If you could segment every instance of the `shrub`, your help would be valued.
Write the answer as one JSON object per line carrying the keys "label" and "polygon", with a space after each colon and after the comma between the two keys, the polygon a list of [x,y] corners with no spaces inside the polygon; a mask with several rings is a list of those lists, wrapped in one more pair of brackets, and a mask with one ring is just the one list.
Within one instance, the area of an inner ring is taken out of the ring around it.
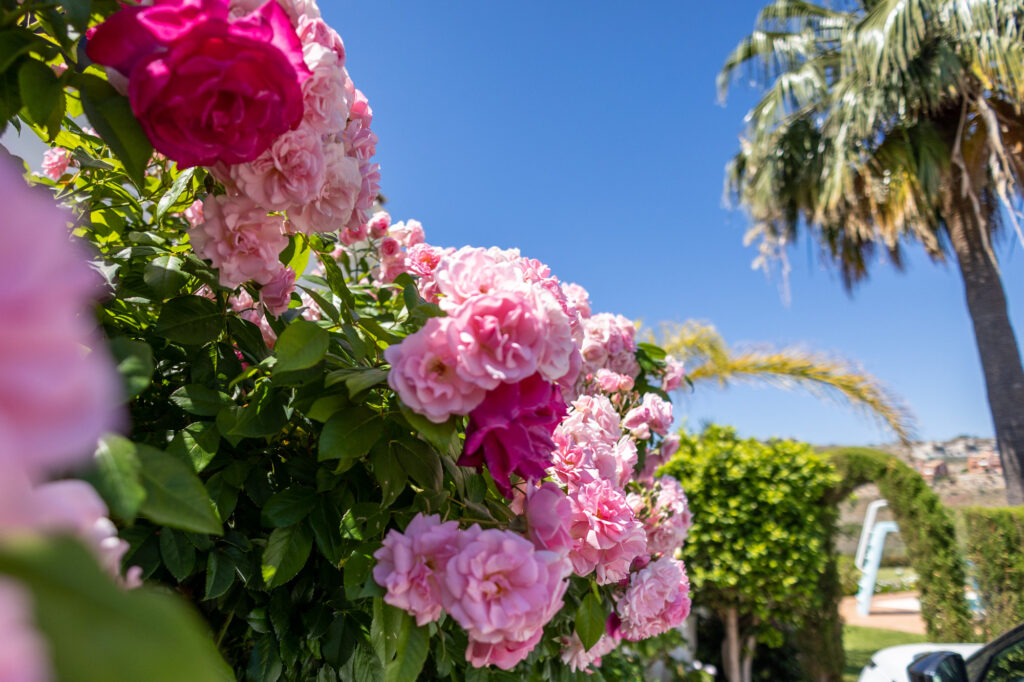
{"label": "shrub", "polygon": [[973,564],[972,570],[977,579],[979,595],[984,609],[982,628],[986,638],[991,639],[1024,621],[1024,507],[1009,508],[963,508],[960,512],[964,521],[967,557]]}

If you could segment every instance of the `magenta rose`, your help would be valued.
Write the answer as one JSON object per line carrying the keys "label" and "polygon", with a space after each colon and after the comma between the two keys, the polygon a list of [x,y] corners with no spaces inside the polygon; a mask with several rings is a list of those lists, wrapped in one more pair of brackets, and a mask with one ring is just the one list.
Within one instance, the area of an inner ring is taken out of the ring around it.
{"label": "magenta rose", "polygon": [[152,6],[124,7],[90,32],[87,53],[94,62],[113,68],[128,78],[128,92],[133,112],[156,149],[182,166],[243,163],[257,158],[283,133],[298,126],[303,116],[302,83],[311,75],[302,58],[302,46],[286,14],[276,2],[270,0],[250,14],[236,19],[229,18],[228,0],[156,0]]}
{"label": "magenta rose", "polygon": [[509,476],[514,473],[528,480],[541,480],[546,474],[546,469],[551,463],[555,444],[551,435],[567,411],[559,387],[546,381],[537,373],[517,383],[501,384],[487,393],[480,405],[470,412],[464,451],[457,464],[482,468],[486,465],[499,490],[508,498],[513,497]]}

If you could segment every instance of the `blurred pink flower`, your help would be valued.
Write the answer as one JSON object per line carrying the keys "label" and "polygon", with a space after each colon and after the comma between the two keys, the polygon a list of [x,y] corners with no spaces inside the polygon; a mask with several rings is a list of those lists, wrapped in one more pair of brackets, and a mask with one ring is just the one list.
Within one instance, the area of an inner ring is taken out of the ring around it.
{"label": "blurred pink flower", "polygon": [[562,642],[563,646],[560,656],[561,660],[568,665],[572,672],[584,671],[590,673],[594,672],[589,669],[601,667],[602,657],[615,649],[619,645],[619,640],[607,634],[603,634],[590,650],[584,648],[578,634],[574,631],[571,637],[563,638]]}
{"label": "blurred pink flower", "polygon": [[33,608],[30,594],[18,583],[6,578],[0,578],[0,682],[49,682],[55,678],[50,664],[48,646],[43,636],[35,629],[33,621]]}
{"label": "blurred pink flower", "polygon": [[547,382],[537,373],[517,383],[501,384],[487,393],[480,405],[471,411],[463,453],[457,463],[463,466],[486,467],[500,492],[508,498],[512,497],[511,474],[517,474],[527,481],[543,479],[555,446],[550,436],[565,413],[565,405],[557,386]]}
{"label": "blurred pink flower", "polygon": [[260,301],[266,311],[275,316],[279,316],[288,310],[291,300],[291,295],[295,288],[296,275],[292,267],[282,267],[272,279],[260,289]]}
{"label": "blurred pink flower", "polygon": [[624,494],[604,479],[582,485],[570,495],[573,517],[571,532],[575,544],[569,556],[577,575],[585,576],[595,571],[597,583],[602,585],[617,582],[627,577],[633,560],[646,553],[646,535],[643,525],[635,516]]}
{"label": "blurred pink flower", "polygon": [[441,613],[444,569],[450,559],[458,550],[459,527],[456,521],[441,522],[439,515],[425,516],[417,514],[402,533],[395,530],[389,531],[381,547],[374,555],[378,562],[373,571],[374,580],[387,590],[384,599],[388,604],[405,610],[415,617],[418,625],[422,626],[437,619]]}
{"label": "blurred pink flower", "polygon": [[99,434],[117,426],[121,383],[108,354],[94,329],[91,306],[99,290],[99,277],[88,267],[86,253],[71,240],[66,224],[69,217],[57,208],[46,192],[30,189],[11,168],[0,164],[0,194],[5,200],[4,218],[0,218],[0,384],[0,468],[13,467],[26,473],[32,480],[39,480],[54,471],[89,463]]}
{"label": "blurred pink flower", "polygon": [[529,637],[522,641],[503,639],[498,642],[482,642],[470,637],[466,652],[466,661],[478,668],[493,665],[505,670],[510,670],[527,657],[540,640],[543,634],[543,628],[539,628]]}
{"label": "blurred pink flower", "polygon": [[563,283],[561,287],[570,304],[575,308],[583,319],[591,317],[591,310],[589,298],[589,294],[581,285],[574,283]]}
{"label": "blurred pink flower", "polygon": [[220,271],[220,282],[224,286],[232,289],[247,281],[253,280],[261,284],[269,284],[280,270],[279,254],[288,246],[288,240],[284,233],[284,219],[280,216],[269,216],[265,208],[242,196],[210,196],[203,203],[205,221],[189,232],[194,250],[199,256],[208,260]]}
{"label": "blurred pink flower", "polygon": [[41,166],[43,170],[43,174],[55,181],[64,175],[70,165],[71,159],[71,155],[69,151],[62,147],[54,147],[47,150],[44,154]]}
{"label": "blurred pink flower", "polygon": [[238,294],[229,298],[228,303],[235,312],[243,319],[255,325],[259,328],[264,341],[267,347],[272,349],[276,343],[277,336],[270,325],[265,315],[263,305],[254,301],[250,294],[243,287]]}
{"label": "blurred pink flower", "polygon": [[443,423],[453,414],[468,414],[484,400],[485,390],[476,384],[465,380],[455,371],[459,360],[448,341],[451,318],[431,318],[423,328],[407,337],[400,343],[387,348],[384,354],[391,367],[388,377],[389,384],[409,408],[436,423]]}
{"label": "blurred pink flower", "polygon": [[671,355],[665,357],[666,365],[665,372],[663,377],[662,390],[669,392],[677,389],[681,387],[685,373],[685,364]]}
{"label": "blurred pink flower", "polygon": [[669,476],[656,478],[641,494],[629,493],[628,499],[635,514],[642,518],[647,536],[647,552],[652,555],[664,554],[671,555],[682,546],[687,536],[692,520],[685,493],[677,480]]}
{"label": "blurred pink flower", "polygon": [[570,527],[572,520],[572,504],[559,486],[547,480],[539,486],[528,486],[524,507],[528,530],[527,535],[537,549],[549,550],[564,556],[568,554],[573,544],[573,539],[570,533]]}
{"label": "blurred pink flower", "polygon": [[370,238],[379,239],[385,236],[391,223],[391,216],[386,212],[380,211],[372,215],[366,224]]}
{"label": "blurred pink flower", "polygon": [[622,420],[622,427],[629,430],[632,435],[639,440],[645,440],[651,437],[651,431],[660,434],[665,434],[672,425],[672,404],[653,393],[648,393],[643,396],[642,403],[628,412]]}
{"label": "blurred pink flower", "polygon": [[618,599],[616,609],[621,621],[621,632],[624,639],[635,641],[650,638],[682,624],[690,610],[689,583],[683,564],[670,556],[664,556],[631,576],[628,588]]}
{"label": "blurred pink flower", "polygon": [[[345,87],[348,75],[344,67],[344,57],[331,47],[315,41],[305,40],[303,52],[305,61],[313,75],[303,83],[304,123],[320,134],[338,135],[344,130],[349,113],[350,103],[349,95]],[[307,39],[317,37],[317,28],[315,24],[306,23]],[[334,31],[317,19],[327,31]],[[321,37],[328,37],[325,33]]]}
{"label": "blurred pink flower", "polygon": [[410,248],[425,241],[425,236],[424,230],[420,221],[412,220],[402,222],[396,223],[390,227],[388,234],[398,242],[403,247]]}
{"label": "blurred pink flower", "polygon": [[190,225],[193,228],[204,222],[203,203],[202,199],[197,199],[183,212],[184,216]]}

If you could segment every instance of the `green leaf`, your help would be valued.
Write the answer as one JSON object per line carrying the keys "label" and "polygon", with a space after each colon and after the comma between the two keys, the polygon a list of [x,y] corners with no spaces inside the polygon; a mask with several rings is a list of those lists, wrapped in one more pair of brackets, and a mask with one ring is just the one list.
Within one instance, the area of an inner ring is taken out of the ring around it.
{"label": "green leaf", "polygon": [[99,135],[124,165],[129,176],[138,187],[144,186],[144,173],[153,151],[152,145],[132,112],[128,99],[120,94],[104,80],[91,74],[77,74],[73,81],[74,85],[79,88],[83,109],[91,125],[95,128]]}
{"label": "green leaf", "polygon": [[354,396],[363,391],[386,381],[388,371],[380,368],[372,367],[353,367],[340,369],[329,372],[325,380],[325,387],[330,387],[339,382],[344,382],[349,392],[349,396]]}
{"label": "green leaf", "polygon": [[443,483],[443,469],[441,461],[436,451],[421,441],[411,439],[392,441],[390,447],[402,469],[406,471],[424,490],[436,491],[442,489]]}
{"label": "green leaf", "polygon": [[303,235],[292,235],[289,239],[289,245],[280,255],[280,259],[287,267],[291,267],[298,277],[305,272],[310,256],[309,240]]}
{"label": "green leaf", "polygon": [[276,493],[267,500],[261,512],[261,520],[263,525],[277,528],[295,525],[307,516],[317,503],[316,491],[312,488],[304,486],[293,486]]}
{"label": "green leaf", "polygon": [[426,627],[417,627],[412,619],[408,614],[404,614],[396,648],[396,657],[385,664],[385,682],[403,682],[417,679],[424,665],[429,649],[429,635]]}
{"label": "green leaf", "polygon": [[267,634],[258,639],[250,654],[249,663],[246,670],[246,682],[276,682],[282,674],[283,668],[277,643],[273,635]]}
{"label": "green leaf", "polygon": [[408,473],[400,464],[396,456],[388,449],[376,448],[370,457],[370,463],[374,476],[382,488],[382,506],[386,508],[390,506],[406,487]]}
{"label": "green leaf", "polygon": [[156,324],[156,333],[173,342],[185,345],[201,345],[215,339],[225,327],[225,319],[219,306],[213,301],[199,296],[188,295],[174,298],[165,303]]}
{"label": "green leaf", "polygon": [[184,191],[189,187],[194,175],[195,167],[185,169],[179,174],[167,192],[159,200],[155,216],[155,222],[159,223],[171,206],[175,204]]}
{"label": "green leaf", "polygon": [[332,302],[323,295],[323,292],[313,288],[303,286],[302,288],[313,300],[319,307],[324,314],[335,324],[340,324],[340,314]]}
{"label": "green leaf", "polygon": [[235,568],[233,560],[228,556],[218,551],[212,551],[208,554],[207,562],[204,600],[216,599],[226,593],[233,583],[235,578]]}
{"label": "green leaf", "polygon": [[605,622],[607,617],[600,599],[592,592],[588,592],[577,609],[575,621],[575,629],[585,649],[589,650],[595,645],[605,631]]}
{"label": "green leaf", "polygon": [[141,482],[141,465],[137,457],[135,444],[119,435],[107,434],[101,438],[94,457],[95,468],[89,479],[115,516],[129,524],[134,520],[140,507],[146,496],[146,492]]}
{"label": "green leaf", "polygon": [[275,435],[281,431],[288,422],[289,412],[284,405],[281,392],[271,389],[269,382],[263,382],[254,392],[248,405],[242,406],[230,406],[225,408],[218,415],[217,423],[223,434],[251,438]]}
{"label": "green leaf", "polygon": [[146,265],[143,276],[144,282],[149,285],[161,301],[177,294],[188,281],[188,275],[180,270],[184,262],[175,255],[165,254],[156,257]]}
{"label": "green leaf", "polygon": [[274,529],[269,538],[262,557],[261,570],[263,579],[269,589],[281,586],[294,578],[307,562],[313,544],[313,536],[304,523],[290,527]]}
{"label": "green leaf", "polygon": [[345,307],[346,319],[352,321],[352,309],[355,305],[354,297],[349,289],[339,266],[332,256],[328,253],[321,253],[320,259],[324,267],[327,282],[332,292],[340,298]]}
{"label": "green leaf", "polygon": [[168,447],[168,452],[189,462],[194,470],[198,473],[205,469],[217,452],[220,440],[220,435],[215,423],[209,422],[197,422],[188,425],[177,433]]}
{"label": "green leaf", "polygon": [[318,499],[309,516],[309,522],[315,538],[317,546],[321,554],[331,563],[337,565],[342,558],[342,540],[340,532],[341,517],[336,506],[332,503],[328,497],[324,496]]}
{"label": "green leaf", "polygon": [[34,123],[41,127],[49,129],[51,138],[56,135],[56,131],[63,116],[64,104],[63,87],[52,69],[42,62],[35,59],[26,59],[18,72],[18,82],[22,103]]}
{"label": "green leaf", "polygon": [[637,344],[637,349],[643,351],[651,358],[655,360],[663,360],[667,354],[665,350],[659,346],[648,343],[642,342]]}
{"label": "green leaf", "polygon": [[270,355],[259,327],[249,321],[230,315],[227,319],[227,325],[229,332],[240,350],[258,363]]}
{"label": "green leaf", "polygon": [[163,528],[159,534],[159,540],[161,556],[164,564],[179,583],[190,575],[195,565],[195,547],[183,533],[177,532],[169,528]]}
{"label": "green leaf", "polygon": [[0,31],[0,73],[5,73],[18,57],[28,52],[42,40],[26,29],[15,27]]}
{"label": "green leaf", "polygon": [[200,533],[222,534],[222,525],[206,489],[188,464],[160,450],[136,443],[136,451],[141,465],[141,482],[146,491],[146,498],[138,509],[142,515],[157,524]]}
{"label": "green leaf", "polygon": [[200,384],[189,384],[178,389],[171,395],[169,400],[188,413],[200,416],[216,416],[224,406],[234,405],[231,398],[226,394],[206,387]]}
{"label": "green leaf", "polygon": [[400,403],[400,409],[403,416],[412,427],[441,453],[457,456],[459,448],[456,417],[452,417],[440,424],[434,423],[425,417],[414,412],[403,403]]}
{"label": "green leaf", "polygon": [[288,325],[279,337],[274,348],[278,361],[274,368],[275,373],[305,369],[315,365],[325,356],[329,343],[329,335],[327,331],[319,326],[306,320],[299,318]]}
{"label": "green leaf", "polygon": [[231,682],[235,677],[217,652],[204,621],[178,597],[145,588],[127,591],[120,588],[101,570],[92,554],[80,543],[71,539],[7,536],[0,544],[0,573],[10,575],[30,591],[34,609],[34,623],[46,638],[48,656],[54,667],[57,679],[79,682],[109,682],[113,680],[144,680],[148,682]]}
{"label": "green leaf", "polygon": [[118,337],[110,340],[110,349],[117,363],[117,368],[123,379],[125,392],[125,398],[129,400],[136,397],[151,384],[154,368],[152,348],[145,342],[132,340],[125,337]]}
{"label": "green leaf", "polygon": [[370,579],[372,568],[375,563],[373,557],[357,549],[345,563],[343,571],[343,583],[347,599],[353,600],[359,598],[365,583]]}
{"label": "green leaf", "polygon": [[319,438],[319,460],[358,458],[366,454],[383,434],[384,423],[376,413],[364,407],[354,407],[335,414],[325,425]]}
{"label": "green leaf", "polygon": [[92,0],[61,0],[58,4],[64,8],[70,22],[77,30],[80,34],[84,34],[88,27],[90,16],[92,12]]}

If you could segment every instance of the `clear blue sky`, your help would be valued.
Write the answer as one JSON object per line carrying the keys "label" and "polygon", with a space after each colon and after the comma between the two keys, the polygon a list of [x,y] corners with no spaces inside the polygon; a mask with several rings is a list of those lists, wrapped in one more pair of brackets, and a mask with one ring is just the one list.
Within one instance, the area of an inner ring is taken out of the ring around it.
{"label": "clear blue sky", "polygon": [[[736,83],[726,108],[718,104],[714,79],[728,52],[751,28],[761,1],[677,2],[357,2],[323,1],[326,20],[343,35],[351,75],[373,105],[384,191],[395,219],[421,219],[431,244],[513,246],[548,263],[562,280],[577,281],[590,290],[595,311],[618,312],[652,325],[662,320],[707,319],[732,342],[797,344],[846,356],[883,380],[913,407],[924,438],[948,438],[962,433],[992,435],[979,364],[956,267],[932,265],[916,248],[903,275],[882,261],[852,298],[807,243],[791,250],[791,301],[788,306],[779,297],[778,282],[750,269],[754,251],[741,245],[746,216],[722,207],[723,166],[733,153],[755,90]],[[791,436],[819,443],[868,443],[890,440],[871,420],[809,397],[766,388],[734,388],[724,392],[707,387],[677,401],[677,411],[693,426],[708,418],[736,425],[744,435]],[[1024,331],[1024,261],[1020,245],[1007,240],[1001,251],[1005,282],[1018,332]]]}
{"label": "clear blue sky", "polygon": [[[932,264],[914,247],[905,274],[880,261],[852,298],[807,242],[791,250],[790,304],[779,297],[779,282],[749,268],[755,251],[742,245],[746,216],[722,206],[723,167],[733,153],[755,90],[736,83],[726,107],[718,104],[714,79],[729,50],[751,29],[762,0],[640,3],[520,0],[516,3],[322,0],[325,18],[345,39],[351,75],[373,105],[384,191],[395,219],[421,219],[431,244],[514,247],[549,264],[562,281],[577,281],[590,291],[595,310],[621,313],[649,324],[694,318],[712,321],[730,342],[804,346],[841,355],[860,364],[904,398],[919,418],[921,437],[932,439],[993,433],[979,364],[956,267]],[[766,388],[737,387],[724,391],[708,387],[676,399],[676,412],[694,427],[708,419],[735,425],[744,435],[796,437],[817,443],[878,443],[891,438],[871,420],[808,396]],[[1024,332],[1024,259],[1020,245],[1007,238],[1000,249],[1005,285],[1019,334]],[[7,136],[4,142],[28,157],[40,155],[41,148]]]}

